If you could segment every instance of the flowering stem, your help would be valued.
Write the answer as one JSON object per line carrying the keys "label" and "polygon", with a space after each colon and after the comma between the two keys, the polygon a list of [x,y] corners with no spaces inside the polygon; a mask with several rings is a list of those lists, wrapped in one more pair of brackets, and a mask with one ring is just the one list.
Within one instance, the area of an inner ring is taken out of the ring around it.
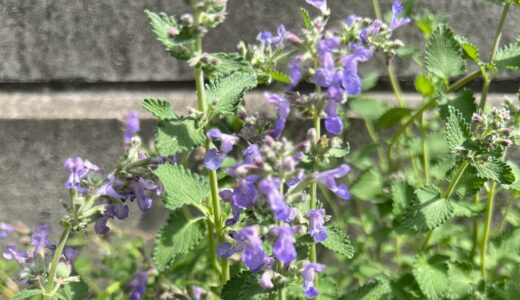
{"label": "flowering stem", "polygon": [[59,259],[62,253],[68,238],[70,231],[70,227],[66,226],[63,231],[60,238],[59,243],[54,253],[48,277],[48,281],[45,290],[46,292],[44,296],[44,300],[48,300],[51,299],[54,293],[54,284],[56,273],[57,266],[59,262]]}
{"label": "flowering stem", "polygon": [[[218,192],[218,179],[216,171],[212,170],[208,170],[211,195],[208,206],[211,206],[213,214],[213,220],[211,221],[213,225],[208,231],[208,242],[210,246],[213,245],[213,249],[210,249],[210,257],[213,266],[218,265],[218,259],[216,255],[214,233],[216,232],[219,241],[223,240],[222,231],[222,223],[220,217],[220,206]],[[205,97],[204,78],[204,73],[200,65],[195,68],[195,77],[197,101],[199,110],[204,113],[207,113],[208,109]],[[222,267],[220,276],[222,286],[229,278],[229,265],[223,257],[221,264]],[[202,37],[197,37],[195,44],[195,52],[202,52]],[[195,22],[200,23],[201,13],[197,9],[195,12]],[[208,139],[205,144],[205,148],[207,152],[212,146],[211,141]]]}
{"label": "flowering stem", "polygon": [[484,232],[481,247],[481,276],[485,279],[486,262],[486,258],[487,244],[489,240],[491,229],[492,216],[493,212],[496,183],[497,182],[493,182],[488,193],[488,200],[486,210],[486,220],[484,228]]}
{"label": "flowering stem", "polygon": [[[439,200],[441,201],[448,201],[457,186],[465,171],[469,164],[468,160],[464,160],[460,165],[457,170],[448,187],[444,194],[442,196],[443,199]],[[426,235],[423,243],[421,249],[422,251],[426,250],[427,247],[432,235],[433,231],[433,229],[426,234]]]}

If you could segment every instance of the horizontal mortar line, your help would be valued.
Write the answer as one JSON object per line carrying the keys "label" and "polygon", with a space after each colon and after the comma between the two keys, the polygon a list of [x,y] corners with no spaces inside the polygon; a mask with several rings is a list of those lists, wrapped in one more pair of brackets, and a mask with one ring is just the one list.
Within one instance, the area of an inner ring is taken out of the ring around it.
{"label": "horizontal mortar line", "polygon": [[[148,89],[128,91],[120,90],[88,91],[49,91],[41,93],[29,92],[0,92],[0,119],[79,119],[118,119],[129,111],[135,110],[140,112],[143,119],[153,119],[152,115],[141,108],[140,104],[143,99],[151,98],[168,100],[179,114],[187,114],[187,106],[196,107],[195,93],[193,89],[152,90]],[[264,91],[257,89],[246,94],[246,108],[250,111],[255,111],[263,113],[272,111],[273,107],[266,102],[263,95]],[[386,102],[394,106],[398,106],[394,95],[389,92],[368,92],[362,96]],[[421,104],[422,98],[418,93],[404,93],[403,96],[408,105],[413,107]],[[494,93],[489,95],[489,105],[497,105],[507,97],[514,99],[515,94],[504,94]],[[476,99],[480,99],[479,94],[475,94]]]}

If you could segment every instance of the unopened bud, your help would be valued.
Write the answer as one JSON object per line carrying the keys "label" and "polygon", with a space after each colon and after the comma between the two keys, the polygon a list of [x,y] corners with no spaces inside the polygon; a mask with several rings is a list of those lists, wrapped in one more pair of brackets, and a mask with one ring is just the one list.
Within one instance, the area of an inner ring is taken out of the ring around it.
{"label": "unopened bud", "polygon": [[194,19],[192,15],[190,14],[185,14],[180,17],[180,22],[183,26],[188,27],[192,26],[194,21]]}
{"label": "unopened bud", "polygon": [[479,123],[483,121],[483,117],[481,115],[474,113],[473,112],[472,119],[475,122],[479,122]]}
{"label": "unopened bud", "polygon": [[179,30],[173,27],[169,27],[167,30],[167,34],[171,37],[175,37],[180,33]]}

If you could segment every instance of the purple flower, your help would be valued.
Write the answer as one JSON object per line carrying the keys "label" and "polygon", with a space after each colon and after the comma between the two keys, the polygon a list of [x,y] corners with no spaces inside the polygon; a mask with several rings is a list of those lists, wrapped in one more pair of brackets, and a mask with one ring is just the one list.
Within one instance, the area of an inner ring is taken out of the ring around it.
{"label": "purple flower", "polygon": [[329,53],[335,50],[339,47],[340,43],[340,41],[339,37],[335,36],[321,40],[318,44],[317,49],[320,56],[322,56],[327,53]]}
{"label": "purple flower", "polygon": [[286,120],[290,112],[290,106],[288,100],[282,96],[277,94],[265,93],[265,96],[268,101],[276,106],[277,110],[277,118],[275,122],[275,127],[271,135],[274,139],[280,136],[282,132],[285,127]]}
{"label": "purple flower", "polygon": [[228,258],[234,254],[242,251],[241,244],[236,246],[233,246],[231,243],[225,242],[218,244],[217,253],[217,255],[220,257]]}
{"label": "purple flower", "polygon": [[132,111],[127,114],[125,130],[123,135],[125,143],[130,143],[133,137],[137,135],[137,134],[140,130],[140,125],[138,112],[134,111]]}
{"label": "purple flower", "polygon": [[64,168],[69,171],[69,176],[66,182],[65,187],[68,189],[75,189],[81,193],[86,192],[86,190],[80,186],[82,180],[87,177],[88,173],[91,171],[100,171],[100,168],[87,160],[83,160],[83,159],[79,157],[69,158],[65,160],[64,164]]}
{"label": "purple flower", "polygon": [[108,180],[107,182],[100,186],[97,192],[99,196],[107,196],[111,198],[118,199],[122,199],[122,197],[117,191],[118,188],[121,187],[121,181],[114,176],[114,174],[110,174],[107,178]]}
{"label": "purple flower", "polygon": [[345,57],[343,64],[344,71],[343,69],[342,84],[343,88],[348,92],[349,96],[358,95],[361,91],[361,79],[358,74],[358,63],[368,61],[372,56],[373,52],[371,49],[367,49],[361,45],[355,43],[351,43],[350,46],[352,53]]}
{"label": "purple flower", "polygon": [[327,131],[328,132],[334,135],[338,135],[342,133],[343,129],[343,124],[341,118],[338,116],[337,111],[337,103],[335,100],[329,99],[326,106],[324,111],[326,112],[327,116],[325,119],[325,127]]}
{"label": "purple flower", "polygon": [[316,263],[312,263],[308,262],[304,267],[304,269],[302,272],[303,284],[303,288],[305,293],[307,297],[312,299],[313,298],[317,297],[319,294],[318,290],[314,287],[314,281],[316,274],[314,273],[319,273],[324,271],[325,267],[323,264]]}
{"label": "purple flower", "polygon": [[286,204],[284,200],[284,196],[279,192],[280,180],[277,178],[267,178],[262,180],[259,184],[259,188],[266,197],[269,205],[274,214],[276,219],[280,221],[291,222],[295,218],[296,214],[295,209],[290,207]]}
{"label": "purple flower", "polygon": [[383,22],[379,20],[374,20],[370,25],[362,30],[359,37],[362,43],[366,43],[367,41],[368,36],[373,35],[378,35],[381,29]]}
{"label": "purple flower", "polygon": [[245,250],[242,255],[242,260],[247,267],[252,271],[256,271],[260,269],[264,263],[266,255],[262,247],[262,242],[259,236],[259,230],[258,226],[250,226],[242,229],[239,233],[237,237],[238,240],[244,243],[245,247]]}
{"label": "purple flower", "polygon": [[361,18],[353,14],[349,15],[346,19],[346,21],[345,21],[347,26],[350,27],[360,20],[361,20]]}
{"label": "purple flower", "polygon": [[309,218],[310,227],[309,232],[312,237],[313,237],[315,242],[317,243],[325,241],[328,235],[328,234],[324,226],[325,209],[315,209],[314,210],[310,210],[306,213]]}
{"label": "purple flower", "polygon": [[105,209],[102,216],[95,222],[94,228],[96,233],[101,234],[105,234],[111,229],[107,225],[108,220],[116,218],[120,220],[128,218],[129,208],[126,204],[114,205],[110,204],[106,204]]}
{"label": "purple flower", "polygon": [[40,249],[43,247],[51,250],[55,250],[57,246],[50,242],[47,238],[51,232],[51,229],[49,225],[45,224],[37,224],[34,231],[33,232],[31,238],[31,245],[35,246],[34,253],[34,254],[39,253]]}
{"label": "purple flower", "polygon": [[322,87],[328,88],[327,92],[328,98],[333,100],[340,101],[343,99],[343,90],[341,84],[342,80],[341,73],[337,71],[334,62],[333,56],[331,52],[324,52],[321,56],[321,61],[322,67],[317,69],[315,74],[313,78],[313,82],[318,85]]}
{"label": "purple flower", "polygon": [[140,272],[136,274],[132,280],[128,285],[131,289],[130,297],[128,298],[131,300],[137,300],[141,299],[144,295],[146,289],[147,281],[148,277],[146,272]]}
{"label": "purple flower", "polygon": [[287,68],[291,81],[287,88],[290,89],[296,87],[300,80],[302,76],[302,71],[300,59],[300,56],[294,56],[289,62],[287,66]]}
{"label": "purple flower", "polygon": [[29,256],[27,252],[19,252],[18,253],[16,244],[12,243],[9,243],[6,247],[6,248],[3,254],[3,257],[8,260],[14,260],[20,265],[25,264]]}
{"label": "purple flower", "polygon": [[203,288],[196,286],[192,286],[192,291],[194,299],[195,300],[200,300],[202,299],[202,295],[206,294],[205,290]]}
{"label": "purple flower", "polygon": [[152,198],[147,195],[145,191],[155,191],[160,194],[160,186],[142,178],[137,179],[139,180],[133,182],[130,186],[134,192],[131,196],[131,201],[134,197],[137,201],[137,204],[140,210],[144,212],[148,210],[152,207]]}
{"label": "purple flower", "polygon": [[71,265],[73,274],[75,271],[75,265],[74,267],[75,258],[79,256],[80,252],[80,250],[69,247],[65,247],[63,251],[63,255],[64,255],[66,261]]}
{"label": "purple flower", "polygon": [[294,227],[285,225],[276,228],[275,232],[278,236],[273,247],[273,253],[275,257],[284,263],[288,264],[294,260],[297,255],[296,250],[294,246],[295,238],[294,240],[294,235],[296,231]]}
{"label": "purple flower", "polygon": [[343,177],[349,173],[351,169],[348,165],[344,164],[337,168],[322,172],[317,174],[316,180],[320,183],[324,185],[333,192],[339,197],[346,200],[350,199],[350,194],[346,186],[342,185],[337,185],[336,179]]}
{"label": "purple flower", "polygon": [[264,31],[259,34],[257,38],[260,41],[265,45],[274,45],[278,46],[282,45],[285,37],[286,31],[285,26],[281,24],[278,28],[278,34],[277,36],[273,36],[272,32],[268,31]]}
{"label": "purple flower", "polygon": [[274,284],[272,283],[272,279],[274,275],[274,272],[272,271],[272,267],[275,261],[272,257],[266,257],[264,260],[264,271],[259,281],[260,286],[264,289],[269,289],[274,287]]}
{"label": "purple flower", "polygon": [[208,131],[207,134],[208,138],[214,140],[218,140],[221,142],[220,149],[221,150],[213,149],[208,150],[206,154],[204,159],[206,167],[211,170],[215,170],[219,169],[223,161],[228,153],[232,151],[233,147],[238,141],[238,137],[231,135],[221,133],[219,129],[213,128]]}
{"label": "purple flower", "polygon": [[2,222],[0,222],[0,239],[6,238],[13,230],[13,226],[9,224]]}
{"label": "purple flower", "polygon": [[323,12],[325,12],[327,9],[327,5],[326,0],[306,0],[306,4],[307,3],[313,6]]}
{"label": "purple flower", "polygon": [[391,22],[390,27],[389,29],[392,31],[398,28],[407,24],[411,21],[411,19],[406,17],[404,18],[400,17],[403,11],[403,7],[400,0],[395,0],[392,6],[392,18]]}

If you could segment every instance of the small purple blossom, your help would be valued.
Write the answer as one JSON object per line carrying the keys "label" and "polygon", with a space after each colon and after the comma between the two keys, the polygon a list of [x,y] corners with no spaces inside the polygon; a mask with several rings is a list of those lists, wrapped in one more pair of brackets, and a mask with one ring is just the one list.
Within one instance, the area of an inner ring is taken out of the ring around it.
{"label": "small purple blossom", "polygon": [[337,49],[340,45],[340,41],[339,37],[335,36],[332,37],[324,39],[319,42],[317,47],[318,53],[321,57],[322,56],[327,53],[329,53]]}
{"label": "small purple blossom", "polygon": [[324,271],[325,267],[323,264],[316,263],[312,263],[308,262],[304,267],[304,269],[302,272],[303,284],[303,288],[305,293],[307,297],[312,299],[313,298],[317,297],[319,294],[318,290],[317,290],[314,285],[314,281],[316,274],[314,273],[319,273]]}
{"label": "small purple blossom", "polygon": [[374,20],[370,25],[362,30],[359,37],[362,43],[366,43],[368,38],[368,36],[372,35],[377,36],[380,32],[383,22],[379,20]]}
{"label": "small purple blossom", "polygon": [[315,74],[313,78],[313,82],[318,85],[322,87],[328,88],[327,92],[328,98],[333,100],[340,101],[343,99],[343,90],[341,84],[342,82],[341,73],[337,71],[335,65],[333,56],[331,52],[324,52],[321,56],[321,63],[322,67],[317,69]]}
{"label": "small purple blossom", "polygon": [[280,180],[277,178],[267,178],[262,180],[259,184],[259,188],[266,197],[268,204],[273,212],[277,220],[287,222],[291,222],[295,218],[296,214],[295,209],[290,207],[286,204],[284,200],[284,196],[279,192]]}
{"label": "small purple blossom", "polygon": [[89,160],[84,160],[78,156],[74,158],[69,158],[65,160],[64,164],[64,168],[69,172],[69,176],[66,182],[65,187],[68,189],[76,189],[78,192],[83,193],[87,190],[81,187],[81,181],[86,178],[89,172],[92,171],[98,172],[101,169],[96,165],[92,164]]}
{"label": "small purple blossom", "polygon": [[277,30],[278,34],[277,36],[274,36],[272,32],[268,31],[264,31],[259,34],[257,38],[260,41],[266,46],[270,45],[274,45],[278,46],[282,45],[285,38],[286,30],[284,25],[280,25]]}
{"label": "small purple blossom", "polygon": [[0,222],[0,239],[3,239],[7,237],[13,230],[13,226],[9,224],[2,222]]}
{"label": "small purple blossom", "polygon": [[355,43],[351,43],[350,46],[352,53],[345,57],[343,64],[343,68],[342,85],[344,89],[348,92],[349,96],[358,95],[361,91],[361,79],[358,74],[358,63],[368,61],[372,57],[373,53],[373,49],[368,49],[360,45]]}
{"label": "small purple blossom", "polygon": [[333,169],[316,174],[316,180],[320,183],[324,185],[333,192],[339,197],[346,200],[350,199],[350,193],[345,185],[339,185],[336,183],[336,179],[341,178],[348,174],[351,170],[349,166],[343,163],[342,165],[334,169]]}
{"label": "small purple blossom", "polygon": [[134,193],[130,196],[132,201],[134,197],[137,201],[137,204],[140,210],[144,212],[148,210],[152,207],[152,198],[147,195],[146,191],[154,191],[158,194],[160,194],[160,186],[153,183],[143,178],[139,178],[138,180],[133,182],[130,186]]}
{"label": "small purple blossom", "polygon": [[307,216],[309,217],[309,221],[310,225],[309,232],[312,237],[313,237],[315,242],[318,243],[322,242],[326,240],[328,236],[328,234],[324,226],[325,209],[315,209],[307,211]]}
{"label": "small purple blossom", "polygon": [[3,254],[3,257],[8,260],[14,260],[20,265],[21,265],[25,264],[29,257],[28,253],[26,252],[19,252],[18,253],[16,244],[12,243],[9,243],[6,247],[6,248]]}
{"label": "small purple blossom", "polygon": [[140,272],[136,274],[132,280],[128,285],[131,289],[131,292],[129,298],[131,300],[137,300],[141,299],[144,295],[145,294],[148,276],[146,272]]}
{"label": "small purple blossom", "polygon": [[326,0],[306,0],[306,4],[307,3],[313,6],[321,11],[322,13],[327,11],[327,4]]}
{"label": "small purple blossom", "polygon": [[213,170],[219,169],[227,154],[232,151],[233,147],[239,140],[237,136],[221,133],[219,129],[214,128],[207,131],[207,137],[213,140],[217,140],[221,142],[220,149],[211,149],[207,151],[204,159],[205,165],[208,169]]}
{"label": "small purple blossom", "polygon": [[288,264],[294,260],[297,255],[296,250],[294,246],[295,238],[294,240],[294,235],[296,232],[295,228],[287,225],[279,227],[275,229],[275,233],[279,236],[278,237],[273,247],[273,253],[275,257],[284,263]]}
{"label": "small purple blossom", "polygon": [[111,229],[107,225],[108,220],[116,218],[120,220],[128,218],[129,208],[126,204],[114,205],[110,204],[106,204],[105,209],[102,216],[95,222],[94,229],[97,234],[105,234]]}
{"label": "small purple blossom", "polygon": [[334,99],[329,99],[326,106],[324,110],[326,112],[327,116],[324,121],[325,127],[327,131],[328,132],[334,135],[338,135],[342,133],[343,129],[343,124],[341,118],[338,116],[337,111],[337,103]]}
{"label": "small purple blossom", "polygon": [[392,18],[390,26],[390,30],[392,31],[398,28],[407,24],[411,21],[411,19],[406,17],[404,18],[403,19],[400,15],[402,14],[404,8],[403,7],[400,0],[396,0],[393,2],[392,9]]}
{"label": "small purple blossom", "polygon": [[107,176],[108,181],[107,182],[100,186],[97,192],[99,196],[105,196],[116,199],[121,199],[122,197],[117,191],[118,188],[121,187],[122,182],[113,175],[115,174],[111,174]]}
{"label": "small purple blossom", "polygon": [[194,299],[195,300],[201,300],[203,295],[207,293],[206,292],[203,288],[196,286],[192,286],[192,292]]}
{"label": "small purple blossom", "polygon": [[245,250],[242,255],[242,260],[247,267],[252,271],[257,271],[263,266],[266,255],[262,247],[262,242],[259,236],[259,230],[258,226],[250,226],[242,229],[239,233],[237,237],[238,240],[244,243],[245,247]]}
{"label": "small purple blossom", "polygon": [[132,111],[127,114],[126,121],[126,125],[125,130],[123,135],[125,143],[130,143],[133,137],[137,135],[137,134],[140,130],[140,125],[138,112],[134,111]]}
{"label": "small purple blossom", "polygon": [[49,241],[48,238],[51,232],[51,229],[49,225],[45,224],[37,224],[34,231],[33,232],[31,238],[31,245],[35,246],[34,253],[39,253],[39,252],[42,247],[52,250],[56,250],[56,245]]}
{"label": "small purple blossom", "polygon": [[297,86],[302,76],[302,69],[300,60],[300,56],[294,56],[289,62],[287,66],[287,70],[289,74],[291,81],[287,88],[291,89]]}
{"label": "small purple blossom", "polygon": [[277,110],[277,118],[275,122],[275,127],[271,135],[274,138],[278,138],[281,134],[285,126],[286,120],[290,112],[290,107],[289,102],[284,96],[276,94],[266,93],[265,92],[265,96],[268,101],[276,106]]}
{"label": "small purple blossom", "polygon": [[259,281],[260,286],[264,289],[270,289],[274,287],[272,280],[274,273],[272,269],[272,267],[275,261],[272,257],[266,257],[264,260],[264,271]]}

